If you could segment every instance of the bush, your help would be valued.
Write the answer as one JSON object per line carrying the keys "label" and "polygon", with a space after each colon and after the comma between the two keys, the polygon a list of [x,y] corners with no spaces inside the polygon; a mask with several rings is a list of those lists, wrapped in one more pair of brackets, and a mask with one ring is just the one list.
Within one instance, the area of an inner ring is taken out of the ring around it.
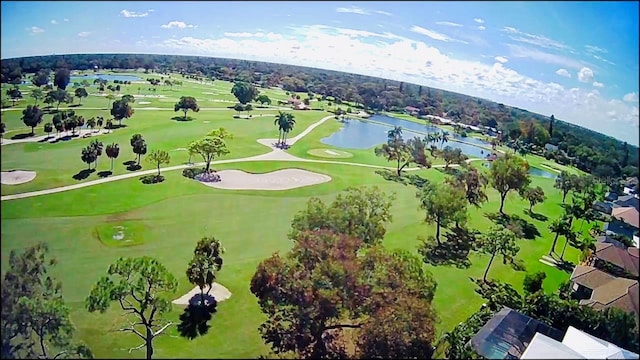
{"label": "bush", "polygon": [[213,172],[205,173],[204,172],[195,176],[194,179],[201,182],[205,182],[209,183],[213,182],[217,182],[222,181],[220,177],[217,173]]}
{"label": "bush", "polygon": [[203,168],[187,168],[183,170],[182,175],[188,178],[193,179],[198,175],[204,173],[205,169]]}
{"label": "bush", "polygon": [[162,182],[165,180],[164,176],[160,175],[145,175],[147,176],[142,176],[140,179],[143,184],[153,184]]}

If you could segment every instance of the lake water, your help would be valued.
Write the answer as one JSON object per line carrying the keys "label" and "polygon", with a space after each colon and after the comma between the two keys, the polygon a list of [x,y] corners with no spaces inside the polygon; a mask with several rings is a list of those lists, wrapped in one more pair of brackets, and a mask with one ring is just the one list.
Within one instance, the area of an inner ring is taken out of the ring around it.
{"label": "lake water", "polygon": [[[536,167],[530,167],[529,170],[529,174],[532,176],[536,176],[545,178],[554,179],[558,178],[558,174],[553,173]],[[491,167],[491,164],[492,163],[488,162],[482,164],[486,167]]]}
{"label": "lake water", "polygon": [[132,75],[127,75],[105,74],[87,74],[89,75],[75,76],[71,76],[71,83],[78,81],[82,81],[84,79],[88,80],[92,83],[94,79],[100,78],[108,81],[112,81],[116,80],[121,81],[144,81],[140,77]]}
{"label": "lake water", "polygon": [[[372,122],[350,119],[346,119],[343,124],[343,128],[330,136],[321,139],[322,143],[342,148],[351,149],[366,149],[378,145],[387,141],[387,134],[391,126],[401,126],[403,129],[403,138],[409,139],[415,136],[424,138],[426,133],[435,132],[443,132],[435,126],[429,126],[381,115],[373,115],[370,120],[386,124],[384,125]],[[454,141],[450,141],[443,144],[437,143],[439,147],[449,146],[453,148],[460,148],[463,153],[470,157],[485,158],[491,151],[472,145]],[[480,145],[490,146],[491,145],[478,139],[470,138],[464,138],[454,134],[450,134],[450,137],[473,143]]]}

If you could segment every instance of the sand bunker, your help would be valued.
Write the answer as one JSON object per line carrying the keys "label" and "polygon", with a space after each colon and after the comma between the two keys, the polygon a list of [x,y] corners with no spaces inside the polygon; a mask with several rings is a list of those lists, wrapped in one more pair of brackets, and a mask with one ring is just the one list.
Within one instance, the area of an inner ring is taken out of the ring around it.
{"label": "sand bunker", "polygon": [[201,94],[211,95],[215,95],[215,93],[209,92],[204,92]]}
{"label": "sand bunker", "polygon": [[36,178],[36,172],[28,171],[15,170],[13,171],[2,171],[0,175],[0,180],[1,184],[8,185],[16,185],[29,182]]}
{"label": "sand bunker", "polygon": [[137,103],[143,105],[146,104],[151,104],[151,102],[145,101],[142,101],[140,102]]}
{"label": "sand bunker", "polygon": [[285,169],[268,173],[260,174],[253,174],[238,170],[224,170],[218,172],[222,180],[214,183],[202,183],[208,186],[221,189],[236,190],[287,190],[307,186],[320,184],[331,181],[331,177],[326,175],[299,169]]}
{"label": "sand bunker", "polygon": [[[209,294],[211,296],[218,302],[224,301],[230,298],[232,294],[227,288],[218,283],[214,283]],[[200,292],[200,288],[197,286],[190,291],[184,295],[177,299],[172,301],[173,304],[182,305],[189,305],[190,301],[195,296],[199,297],[193,300],[199,301]],[[204,287],[204,291],[206,295],[208,287]]]}

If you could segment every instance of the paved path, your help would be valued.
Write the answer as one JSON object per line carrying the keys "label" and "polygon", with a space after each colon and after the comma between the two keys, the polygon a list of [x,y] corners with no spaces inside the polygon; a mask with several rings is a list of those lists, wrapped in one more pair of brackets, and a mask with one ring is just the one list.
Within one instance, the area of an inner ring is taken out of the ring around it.
{"label": "paved path", "polygon": [[[163,108],[155,107],[133,107],[134,110],[151,111],[170,111],[175,112],[174,108],[170,107]],[[75,107],[71,108],[67,107],[57,109],[60,111],[65,110],[109,110],[108,108],[94,107]],[[234,110],[226,107],[202,107],[198,110],[203,111],[232,111]],[[292,110],[291,107],[270,107],[266,108],[255,108],[251,111],[276,110]],[[1,112],[10,111],[21,111],[26,108],[5,108],[0,110]]]}
{"label": "paved path", "polygon": [[[393,167],[338,161],[306,159],[297,157],[288,153],[281,149],[275,147],[276,139],[260,139],[256,142],[271,148],[270,152],[256,156],[215,161],[211,161],[211,165],[259,161],[283,161],[332,164],[371,168],[397,170]],[[68,191],[120,180],[158,173],[156,169],[150,170],[138,171],[95,180],[66,186],[30,192],[1,196],[0,201],[14,200]],[[326,117],[311,125],[295,137],[287,140],[287,144],[291,145],[300,140],[318,126],[329,120],[334,118],[334,114]],[[161,172],[179,170],[195,166],[205,166],[206,162],[180,165],[161,168]],[[404,171],[415,171],[421,168],[406,168]],[[434,165],[433,168],[443,168],[445,165]],[[484,159],[468,159],[467,162],[483,160]],[[448,167],[454,167],[458,166],[456,163]]]}

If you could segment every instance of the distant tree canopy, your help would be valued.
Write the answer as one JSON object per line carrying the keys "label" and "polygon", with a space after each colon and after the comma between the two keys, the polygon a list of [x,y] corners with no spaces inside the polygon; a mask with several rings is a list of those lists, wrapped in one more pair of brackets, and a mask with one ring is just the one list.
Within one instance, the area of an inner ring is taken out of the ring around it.
{"label": "distant tree canopy", "polygon": [[[559,151],[547,155],[561,163],[572,164],[582,170],[600,177],[638,176],[639,151],[637,146],[626,145],[608,136],[550,117],[529,112],[525,110],[442,90],[405,83],[385,79],[296,66],[232,59],[210,58],[189,56],[134,54],[74,54],[31,57],[12,59],[3,59],[1,82],[18,85],[27,74],[34,74],[43,69],[60,69],[61,65],[72,70],[89,70],[97,66],[101,69],[125,69],[142,68],[155,73],[180,72],[183,77],[200,81],[204,79],[216,79],[247,84],[258,84],[262,87],[280,86],[286,91],[312,93],[318,97],[338,104],[347,100],[357,107],[376,111],[385,110],[402,110],[406,105],[419,108],[419,114],[443,115],[469,125],[484,125],[499,128],[505,135],[505,140],[517,140],[542,148],[547,142],[559,147]],[[243,91],[242,103],[246,104],[256,97],[257,93]],[[54,81],[55,87],[64,84],[63,90],[69,81]],[[237,88],[245,88],[244,84]]]}

